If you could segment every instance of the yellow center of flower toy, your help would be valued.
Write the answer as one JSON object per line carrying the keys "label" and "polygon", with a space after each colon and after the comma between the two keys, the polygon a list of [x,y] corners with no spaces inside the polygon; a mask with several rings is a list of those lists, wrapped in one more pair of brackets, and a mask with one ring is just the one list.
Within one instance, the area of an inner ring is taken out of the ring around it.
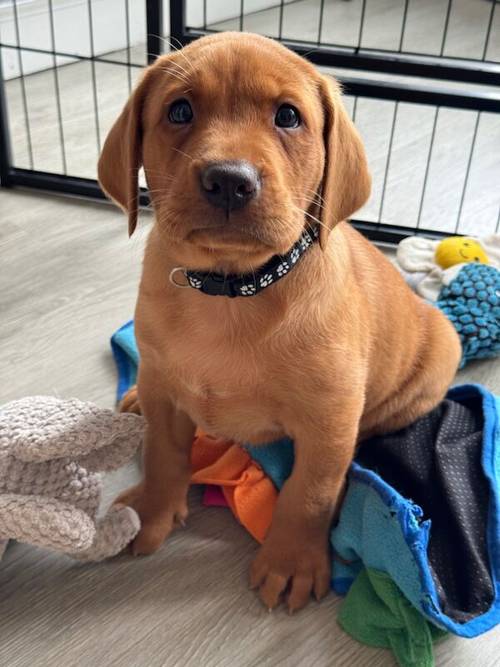
{"label": "yellow center of flower toy", "polygon": [[435,251],[435,261],[441,268],[446,269],[457,264],[464,263],[477,262],[485,264],[489,263],[488,257],[485,251],[477,240],[467,237],[449,237],[440,242]]}

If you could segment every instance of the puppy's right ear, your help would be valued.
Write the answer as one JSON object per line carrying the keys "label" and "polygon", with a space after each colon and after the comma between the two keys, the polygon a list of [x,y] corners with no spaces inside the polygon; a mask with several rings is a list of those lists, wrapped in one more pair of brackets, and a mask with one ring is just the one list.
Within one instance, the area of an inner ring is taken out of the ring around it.
{"label": "puppy's right ear", "polygon": [[371,181],[365,152],[362,141],[347,113],[342,101],[340,86],[328,76],[322,75],[320,79],[320,93],[324,114],[324,128],[325,162],[321,194],[323,203],[320,216],[322,224],[320,230],[320,246],[325,249],[330,231],[339,222],[349,217],[365,203],[370,195]]}
{"label": "puppy's right ear", "polygon": [[141,121],[143,105],[151,76],[148,70],[130,97],[123,110],[111,129],[104,144],[98,163],[98,177],[99,183],[104,192],[120,206],[128,215],[128,223],[129,237],[133,234],[136,227],[138,210],[138,173],[142,163],[142,125]]}

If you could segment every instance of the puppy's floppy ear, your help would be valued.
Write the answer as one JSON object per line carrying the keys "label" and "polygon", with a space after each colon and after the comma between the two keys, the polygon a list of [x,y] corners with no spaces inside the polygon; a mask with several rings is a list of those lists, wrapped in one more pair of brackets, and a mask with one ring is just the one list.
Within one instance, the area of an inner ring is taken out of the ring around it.
{"label": "puppy's floppy ear", "polygon": [[145,98],[151,76],[148,70],[130,97],[121,113],[108,134],[101,153],[98,164],[98,179],[103,191],[121,207],[128,215],[128,223],[129,237],[133,234],[136,227],[138,210],[138,173],[142,163],[142,128],[141,117]]}
{"label": "puppy's floppy ear", "polygon": [[370,195],[371,179],[368,169],[364,148],[360,137],[345,109],[341,97],[340,86],[329,77],[321,76],[320,83],[320,93],[324,114],[324,128],[325,162],[321,187],[322,205],[319,217],[322,223],[320,231],[320,242],[322,249],[326,247],[329,232],[339,222],[347,218],[364,204]]}

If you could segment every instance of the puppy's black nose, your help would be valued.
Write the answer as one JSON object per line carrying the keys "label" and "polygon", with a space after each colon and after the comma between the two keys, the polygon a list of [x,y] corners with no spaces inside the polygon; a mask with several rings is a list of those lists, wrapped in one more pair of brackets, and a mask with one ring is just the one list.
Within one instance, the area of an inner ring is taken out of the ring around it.
{"label": "puppy's black nose", "polygon": [[203,194],[211,204],[229,211],[243,208],[250,200],[257,196],[260,189],[260,179],[257,170],[251,163],[241,160],[236,161],[223,161],[212,163],[203,169],[200,176],[200,183]]}

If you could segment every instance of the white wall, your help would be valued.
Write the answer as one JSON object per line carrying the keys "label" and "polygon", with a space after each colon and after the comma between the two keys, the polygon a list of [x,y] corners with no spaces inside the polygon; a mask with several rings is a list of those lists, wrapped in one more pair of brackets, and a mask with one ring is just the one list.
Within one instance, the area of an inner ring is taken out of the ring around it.
{"label": "white wall", "polygon": [[[91,56],[91,49],[87,0],[52,0],[56,51]],[[94,38],[94,54],[101,54],[126,48],[125,0],[92,0],[92,19]],[[33,48],[52,49],[48,0],[17,0],[21,45]],[[129,12],[130,40],[133,45],[146,43],[145,0],[129,0]],[[238,16],[240,9],[240,0],[207,0],[207,21],[213,23]],[[12,3],[0,1],[0,42],[17,44]],[[53,67],[53,56],[24,51],[22,55],[22,71],[26,74]],[[2,48],[3,73],[6,80],[20,75],[18,52],[14,49]],[[203,0],[187,0],[187,24],[192,27],[203,26]],[[278,5],[277,0],[245,0],[244,7],[245,14]],[[164,35],[169,33],[169,1],[164,0]],[[57,57],[57,64],[65,64],[73,60]]]}
{"label": "white wall", "polygon": [[[91,56],[91,50],[88,9],[86,0],[52,0],[56,51]],[[125,7],[124,0],[92,0],[92,19],[94,42],[94,53],[99,54],[124,48],[126,44]],[[33,48],[52,49],[48,0],[26,0],[18,3],[19,28],[21,45]],[[129,0],[130,12],[130,33],[131,43],[136,44],[146,40],[144,0]],[[52,56],[25,51],[22,54],[22,64],[24,73],[30,73],[51,67],[53,63]],[[16,38],[14,18],[12,7],[0,8],[0,33],[2,42],[16,44]],[[18,52],[12,49],[2,48],[2,62],[5,79],[19,76]],[[72,60],[58,58],[58,65]]]}

